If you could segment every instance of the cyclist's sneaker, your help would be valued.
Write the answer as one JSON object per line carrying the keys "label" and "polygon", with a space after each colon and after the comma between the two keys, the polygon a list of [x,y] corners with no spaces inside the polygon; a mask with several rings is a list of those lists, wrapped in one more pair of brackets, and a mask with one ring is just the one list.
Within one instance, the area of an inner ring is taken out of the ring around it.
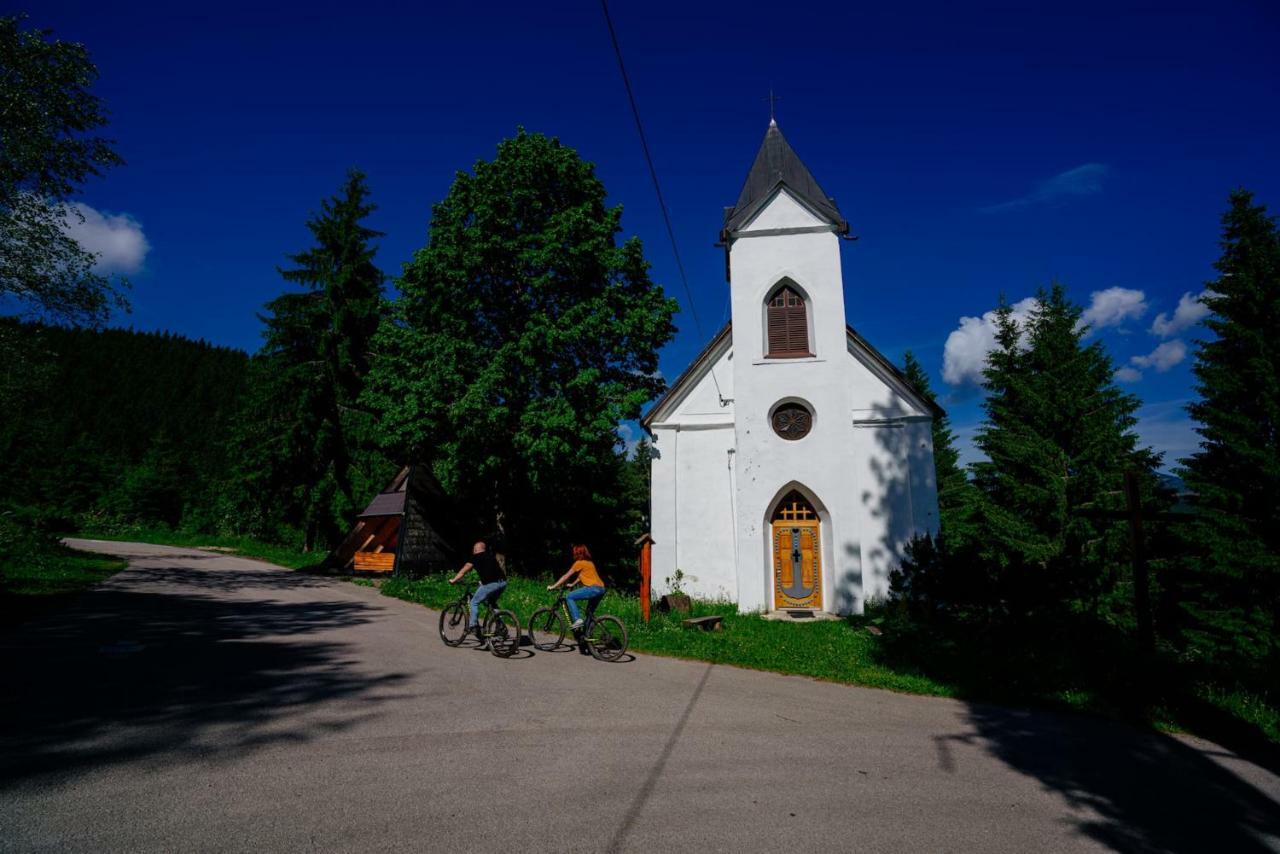
{"label": "cyclist's sneaker", "polygon": [[582,629],[585,624],[585,619],[578,619],[571,624],[570,628],[575,631]]}

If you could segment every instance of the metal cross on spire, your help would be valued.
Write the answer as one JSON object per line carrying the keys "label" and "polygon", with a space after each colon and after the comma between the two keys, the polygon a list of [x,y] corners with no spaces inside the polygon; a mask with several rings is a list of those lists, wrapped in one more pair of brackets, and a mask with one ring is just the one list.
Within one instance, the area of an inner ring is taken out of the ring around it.
{"label": "metal cross on spire", "polygon": [[770,87],[767,100],[769,104],[770,112],[770,127],[776,127],[775,108],[775,102],[782,99],[780,96],[775,96],[773,88]]}

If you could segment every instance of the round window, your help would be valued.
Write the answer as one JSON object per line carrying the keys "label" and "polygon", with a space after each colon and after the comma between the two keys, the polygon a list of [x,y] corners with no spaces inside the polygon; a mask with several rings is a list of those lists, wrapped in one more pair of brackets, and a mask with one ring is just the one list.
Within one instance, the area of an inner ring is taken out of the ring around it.
{"label": "round window", "polygon": [[774,410],[771,420],[774,431],[782,438],[788,440],[799,440],[808,434],[812,427],[813,418],[811,412],[802,404],[790,402],[779,406]]}

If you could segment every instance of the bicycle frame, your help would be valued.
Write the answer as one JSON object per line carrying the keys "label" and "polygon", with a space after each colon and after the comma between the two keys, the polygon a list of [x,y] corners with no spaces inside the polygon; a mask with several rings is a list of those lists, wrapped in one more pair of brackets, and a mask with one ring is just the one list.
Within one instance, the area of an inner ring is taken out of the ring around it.
{"label": "bicycle frame", "polygon": [[[599,597],[586,606],[587,612],[584,617],[583,627],[572,630],[576,633],[588,633],[594,623],[596,610],[603,597]],[[556,601],[551,607],[554,610],[558,609],[564,618],[566,625],[572,626],[573,620],[567,604],[567,591],[561,590]]]}

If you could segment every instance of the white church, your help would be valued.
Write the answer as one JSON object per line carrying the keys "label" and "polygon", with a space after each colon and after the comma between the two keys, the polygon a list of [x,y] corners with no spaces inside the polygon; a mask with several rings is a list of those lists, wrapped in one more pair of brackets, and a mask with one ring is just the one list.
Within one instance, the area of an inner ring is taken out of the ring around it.
{"label": "white church", "polygon": [[937,532],[938,511],[930,424],[942,411],[911,388],[898,369],[846,322],[840,250],[850,226],[772,121],[735,206],[726,210],[721,239],[727,254],[732,318],[641,421],[653,439],[651,503],[652,573],[656,588],[681,569],[685,590],[696,597],[734,601],[741,611],[776,612],[794,617],[860,613],[866,602],[887,596],[889,577],[914,535]]}

